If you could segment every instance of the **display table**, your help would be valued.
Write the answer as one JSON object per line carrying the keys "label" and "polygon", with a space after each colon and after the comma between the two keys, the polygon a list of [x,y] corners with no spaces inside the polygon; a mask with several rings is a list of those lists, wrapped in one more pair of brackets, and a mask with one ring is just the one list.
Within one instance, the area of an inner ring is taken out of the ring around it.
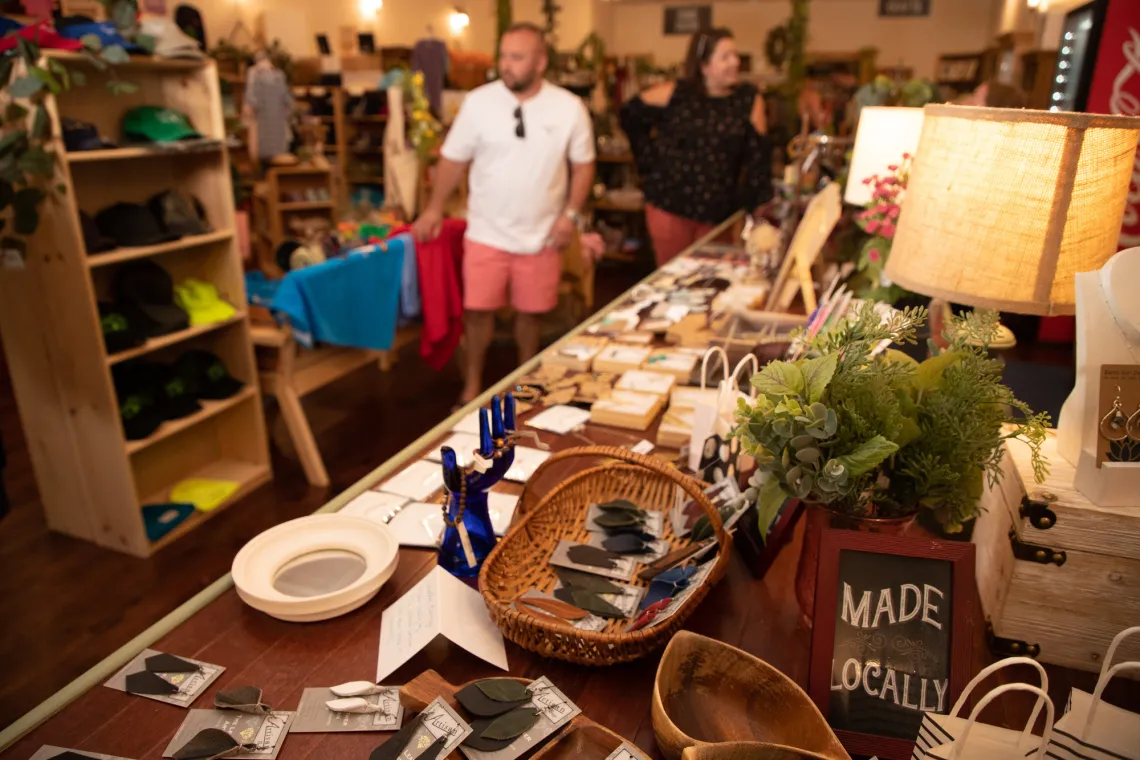
{"label": "display table", "polygon": [[[248,607],[239,599],[227,575],[0,734],[0,747],[14,743],[0,757],[25,760],[46,744],[139,759],[158,758],[187,714],[183,710],[101,687],[108,676],[146,647],[223,665],[228,670],[194,705],[207,707],[216,689],[245,685],[261,686],[265,702],[282,711],[296,709],[304,688],[374,678],[382,612],[436,564],[435,551],[401,549],[399,567],[377,597],[353,613],[323,623],[299,624],[278,621]],[[755,579],[739,555],[732,556],[727,575],[687,622],[686,628],[736,646],[769,662],[805,685],[808,673],[810,634],[801,626],[792,583],[799,554],[801,527],[762,580]],[[658,657],[648,657],[631,664],[595,669],[545,659],[507,643],[510,674],[534,678],[545,674],[588,715],[658,758],[650,716],[652,688]],[[539,365],[541,354],[425,435],[321,509],[333,512],[436,446],[459,420]],[[429,668],[454,684],[502,673],[446,641],[421,652],[384,681],[402,685]],[[339,734],[290,734],[283,746],[279,759],[362,760],[391,734],[347,733]],[[582,434],[540,436],[554,450],[594,444],[628,446],[642,437],[654,441],[656,425],[643,435],[590,424]],[[1057,704],[1062,706],[1073,684],[1091,690],[1096,674],[1049,667],[1050,691]],[[1030,706],[1010,699],[984,713],[987,721],[1022,727]],[[1140,704],[1132,683],[1118,679],[1107,694],[1116,704]],[[975,671],[990,660],[981,624],[975,632]],[[567,336],[571,337],[618,306],[624,295]],[[495,488],[520,493],[519,485],[500,485]]]}

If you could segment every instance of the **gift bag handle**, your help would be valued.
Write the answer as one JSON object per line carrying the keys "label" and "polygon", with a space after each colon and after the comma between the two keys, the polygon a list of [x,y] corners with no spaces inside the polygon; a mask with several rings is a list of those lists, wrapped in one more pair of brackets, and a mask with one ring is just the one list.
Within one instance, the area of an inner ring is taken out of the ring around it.
{"label": "gift bag handle", "polygon": [[752,376],[759,373],[760,365],[757,357],[753,354],[749,353],[743,357],[734,369],[731,376],[730,385],[735,389],[739,389],[738,378],[740,372],[746,365],[751,365],[752,373],[745,378],[748,389],[746,394],[750,399],[755,399],[756,395],[756,390],[750,381]]}
{"label": "gift bag handle", "polygon": [[[1117,664],[1102,672],[1094,691],[1084,726],[1078,736],[1078,740],[1084,741],[1092,724],[1104,690],[1108,683],[1119,672],[1130,670],[1140,671],[1140,661],[1126,661]],[[1110,651],[1109,660],[1117,642],[1115,639]],[[1129,632],[1125,631],[1116,638],[1121,639]],[[1140,627],[1127,630],[1140,630]]]}
{"label": "gift bag handle", "polygon": [[[1027,657],[1012,657],[1000,660],[988,666],[978,673],[968,684],[961,694],[950,713],[950,717],[958,717],[972,691],[990,675],[1010,665],[1019,664],[1029,665],[1037,670],[1040,676],[1040,689],[1048,693],[1048,676],[1042,665],[1035,660]],[[1019,743],[1020,747],[1036,723],[1045,700],[1038,698],[1029,718],[1027,726]]]}
{"label": "gift bag handle", "polygon": [[728,359],[726,351],[720,347],[715,346],[709,348],[705,353],[702,360],[701,373],[701,390],[707,389],[707,377],[708,363],[711,356],[720,355],[724,382],[728,381]]}
{"label": "gift bag handle", "polygon": [[[1039,702],[1043,700],[1046,708],[1046,721],[1045,730],[1035,756],[1038,760],[1043,760],[1052,735],[1054,719],[1054,707],[1052,701],[1044,691],[1039,687],[1023,683],[1013,683],[997,687],[986,694],[972,710],[962,734],[954,740],[948,760],[957,760],[980,713],[992,700],[1009,691],[1026,691],[1037,694],[1039,698]],[[1019,749],[1026,736],[1033,728],[1033,723],[1029,722],[1017,746]],[[1018,748],[1014,751],[1021,752]]]}

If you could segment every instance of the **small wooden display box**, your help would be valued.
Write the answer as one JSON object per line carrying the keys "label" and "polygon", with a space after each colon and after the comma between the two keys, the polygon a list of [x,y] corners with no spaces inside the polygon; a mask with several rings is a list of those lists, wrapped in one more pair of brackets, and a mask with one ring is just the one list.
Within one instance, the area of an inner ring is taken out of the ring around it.
{"label": "small wooden display box", "polygon": [[[977,521],[972,539],[978,550],[977,579],[982,606],[992,630],[991,645],[997,654],[1029,654],[1045,662],[1097,672],[1114,635],[1140,621],[1140,508],[1097,507],[1073,488],[1075,470],[1058,452],[1054,435],[1049,436],[1044,449],[1052,472],[1040,486],[1034,480],[1028,447],[1016,440],[1008,443],[1003,461],[1004,475],[1000,484],[982,494],[983,513]],[[1140,644],[1125,642],[1117,660],[1140,660]]]}

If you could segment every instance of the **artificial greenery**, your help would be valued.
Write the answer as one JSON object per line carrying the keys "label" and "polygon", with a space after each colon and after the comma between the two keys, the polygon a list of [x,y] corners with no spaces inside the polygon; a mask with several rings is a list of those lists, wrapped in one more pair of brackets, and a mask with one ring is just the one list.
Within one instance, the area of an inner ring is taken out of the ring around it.
{"label": "artificial greenery", "polygon": [[[11,208],[11,213],[0,218],[0,231],[11,233],[0,238],[0,249],[16,251],[22,258],[27,249],[27,240],[39,227],[41,205],[51,192],[63,193],[66,188],[61,183],[53,186],[57,156],[53,146],[51,121],[45,104],[49,96],[58,96],[87,83],[84,71],[70,68],[57,58],[42,56],[40,46],[15,34],[17,55],[0,58],[0,84],[5,88],[9,101],[2,114],[0,144],[0,214]],[[108,73],[107,88],[112,95],[136,92],[138,86],[116,77],[114,65],[129,62],[129,55],[122,45],[103,46],[99,36],[87,35],[82,38],[81,56],[97,70]],[[148,50],[153,50],[154,38],[137,33],[137,6],[133,0],[104,0],[103,4],[123,36]]]}
{"label": "artificial greenery", "polygon": [[758,493],[762,514],[789,495],[849,515],[878,518],[907,516],[929,508],[947,532],[956,532],[979,513],[978,500],[987,481],[992,485],[1001,478],[1002,442],[1017,436],[1030,447],[1035,475],[1042,481],[1048,468],[1040,452],[1049,420],[1048,414],[1035,414],[1000,382],[1002,365],[988,356],[986,348],[999,329],[995,312],[972,312],[954,319],[947,332],[949,348],[920,364],[897,349],[880,350],[883,343],[914,343],[917,329],[926,321],[926,309],[919,307],[884,313],[869,301],[856,314],[814,338],[804,340],[806,359],[771,362],[751,380],[759,392],[754,404],[739,402],[736,434],[767,476]]}
{"label": "artificial greenery", "polygon": [[928,103],[938,101],[939,93],[936,85],[930,80],[917,78],[904,81],[895,80],[879,74],[871,81],[859,88],[853,97],[858,109],[868,106],[896,106],[920,108]]}

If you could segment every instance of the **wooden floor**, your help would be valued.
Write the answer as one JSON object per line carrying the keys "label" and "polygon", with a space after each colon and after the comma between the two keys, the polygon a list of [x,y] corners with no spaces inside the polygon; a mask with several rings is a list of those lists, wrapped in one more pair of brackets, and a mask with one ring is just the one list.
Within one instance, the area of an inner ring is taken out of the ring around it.
{"label": "wooden floor", "polygon": [[[241,502],[146,561],[124,555],[47,531],[3,356],[0,351],[0,433],[9,457],[2,476],[13,507],[0,521],[0,657],[0,727],[6,726],[228,571],[236,551],[255,534],[283,521],[311,513],[446,417],[462,387],[455,365],[435,373],[418,358],[418,346],[409,346],[390,374],[369,366],[305,398],[305,405],[332,481],[328,489],[308,486],[276,407],[267,401],[267,417],[275,479]],[[596,300],[599,307],[621,293],[645,274],[629,268],[599,271]],[[503,343],[491,347],[485,379],[491,384],[517,366],[514,345]]]}

